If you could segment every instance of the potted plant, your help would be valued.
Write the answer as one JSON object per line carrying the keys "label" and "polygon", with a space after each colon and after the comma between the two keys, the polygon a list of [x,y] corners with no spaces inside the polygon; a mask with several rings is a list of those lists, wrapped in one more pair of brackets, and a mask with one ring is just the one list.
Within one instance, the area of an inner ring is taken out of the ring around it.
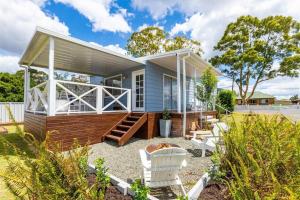
{"label": "potted plant", "polygon": [[165,109],[162,114],[162,119],[160,119],[160,135],[163,137],[169,137],[171,130],[171,118],[170,113],[169,111]]}

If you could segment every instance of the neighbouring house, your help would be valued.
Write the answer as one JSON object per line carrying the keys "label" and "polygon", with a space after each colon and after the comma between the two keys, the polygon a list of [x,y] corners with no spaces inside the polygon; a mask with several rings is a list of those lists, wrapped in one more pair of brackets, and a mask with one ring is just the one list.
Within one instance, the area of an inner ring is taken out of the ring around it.
{"label": "neighbouring house", "polygon": [[[37,138],[45,139],[45,133],[50,131],[49,144],[60,142],[63,149],[69,149],[76,137],[80,144],[92,143],[98,143],[106,139],[115,140],[119,145],[123,145],[133,136],[144,138],[151,138],[158,134],[158,122],[163,109],[171,110],[173,123],[172,132],[173,136],[182,136],[187,133],[193,121],[199,118],[201,103],[195,97],[195,86],[202,73],[210,65],[188,49],[184,49],[160,54],[137,58],[123,55],[93,44],[47,30],[38,27],[27,48],[18,63],[25,69],[25,108],[24,125],[25,131],[32,132]],[[89,83],[84,83],[58,80],[54,79],[54,70],[61,70],[92,75]],[[48,81],[30,89],[29,69],[31,66],[48,69]],[[204,112],[200,111],[202,115],[211,115],[216,113]],[[214,69],[215,75],[222,75],[218,71]]]}
{"label": "neighbouring house", "polygon": [[[275,100],[275,97],[271,95],[257,91],[258,92],[254,92],[253,96],[248,100],[247,104],[250,105],[269,105],[274,104]],[[240,94],[236,99],[236,104],[238,105],[242,105],[242,100],[240,96]],[[249,91],[247,94],[247,97],[249,97],[250,93]]]}

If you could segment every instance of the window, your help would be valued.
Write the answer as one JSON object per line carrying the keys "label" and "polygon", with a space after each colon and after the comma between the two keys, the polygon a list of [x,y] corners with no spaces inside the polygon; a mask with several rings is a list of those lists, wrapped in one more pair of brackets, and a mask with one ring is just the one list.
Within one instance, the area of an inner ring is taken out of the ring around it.
{"label": "window", "polygon": [[[121,74],[119,75],[118,75],[110,77],[104,79],[104,85],[107,86],[113,87],[122,88],[122,74]],[[120,89],[116,89],[108,88],[107,89],[113,96],[117,96],[121,94],[121,90]]]}
{"label": "window", "polygon": [[164,109],[173,110],[175,110],[177,107],[177,79],[174,77],[168,75],[164,75],[163,78],[163,89],[164,105]]}

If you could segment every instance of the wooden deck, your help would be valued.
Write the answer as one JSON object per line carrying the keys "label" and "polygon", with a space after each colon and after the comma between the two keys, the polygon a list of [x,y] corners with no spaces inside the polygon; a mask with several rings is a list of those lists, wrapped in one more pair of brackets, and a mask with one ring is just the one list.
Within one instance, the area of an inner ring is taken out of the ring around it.
{"label": "wooden deck", "polygon": [[[47,131],[49,133],[48,140],[48,144],[51,149],[52,145],[56,143],[60,143],[62,150],[69,150],[74,142],[75,138],[82,145],[89,144],[93,144],[100,143],[104,135],[110,130],[121,120],[128,114],[123,112],[117,113],[93,114],[81,114],[65,115],[53,116],[51,117],[43,115],[26,112],[25,114],[24,127],[25,131],[33,134],[37,139],[41,140],[45,140],[46,135]],[[146,113],[146,118],[147,122],[142,125],[133,137],[148,139],[152,138],[157,135],[159,130],[157,125],[158,115],[157,113]]]}
{"label": "wooden deck", "polygon": [[[103,136],[115,128],[117,124],[129,114],[123,112],[115,113],[91,114],[83,114],[61,115],[51,117],[43,115],[26,112],[24,118],[24,129],[25,131],[33,134],[38,140],[44,140],[47,132],[49,133],[47,145],[51,148],[54,143],[60,143],[62,150],[69,150],[74,142],[76,138],[80,145],[90,144],[94,144],[102,142]],[[161,112],[148,112],[145,117],[146,122],[135,131],[135,133],[130,135],[131,136],[146,139],[150,139],[159,135],[159,120],[161,117]],[[182,127],[183,113],[171,113],[172,121],[172,136],[182,136]],[[191,126],[192,122],[198,120],[200,113],[198,112],[194,112],[190,113],[187,113],[187,134]],[[202,115],[216,115],[216,112],[203,112]]]}

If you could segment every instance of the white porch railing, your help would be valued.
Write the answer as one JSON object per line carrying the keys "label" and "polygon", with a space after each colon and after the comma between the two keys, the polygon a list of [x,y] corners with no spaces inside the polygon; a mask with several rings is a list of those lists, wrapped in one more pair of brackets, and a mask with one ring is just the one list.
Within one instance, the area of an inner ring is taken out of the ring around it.
{"label": "white porch railing", "polygon": [[25,109],[27,111],[37,113],[47,113],[48,106],[47,97],[47,88],[48,90],[47,82],[44,82],[30,89],[29,90],[27,94],[27,101],[24,102],[26,102]]}
{"label": "white porch railing", "polygon": [[[55,110],[55,114],[87,113],[96,113],[100,114],[104,112],[121,112],[119,111],[130,112],[131,110],[131,89],[113,87],[97,85],[90,84],[59,80],[55,80],[56,88]],[[47,113],[48,109],[47,96],[47,87],[41,90],[41,86],[45,86],[48,84],[44,83],[29,90],[28,98],[27,111],[31,112],[42,113]]]}

